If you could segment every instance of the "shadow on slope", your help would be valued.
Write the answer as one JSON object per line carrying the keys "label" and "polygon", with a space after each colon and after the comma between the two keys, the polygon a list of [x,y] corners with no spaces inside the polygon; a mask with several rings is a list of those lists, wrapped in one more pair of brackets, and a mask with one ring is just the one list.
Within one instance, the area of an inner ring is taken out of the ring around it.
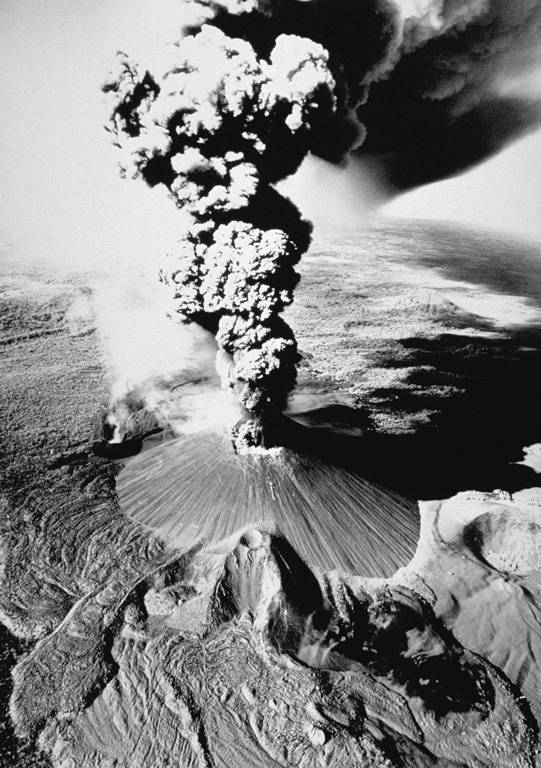
{"label": "shadow on slope", "polygon": [[[496,488],[512,491],[540,484],[540,476],[527,466],[513,463],[523,460],[523,447],[541,441],[541,414],[537,405],[541,388],[541,347],[538,328],[522,328],[504,338],[484,338],[447,334],[431,338],[411,338],[402,340],[398,346],[371,353],[370,365],[392,369],[407,368],[409,373],[395,385],[372,390],[363,400],[369,413],[373,408],[390,417],[401,416],[406,421],[413,414],[428,413],[428,418],[415,431],[398,434],[371,431],[366,412],[363,421],[358,409],[346,405],[325,407],[293,414],[295,419],[314,428],[310,441],[311,450],[331,456],[343,465],[412,498],[443,498],[464,489],[489,490]],[[340,434],[329,428],[333,419],[337,420]]]}

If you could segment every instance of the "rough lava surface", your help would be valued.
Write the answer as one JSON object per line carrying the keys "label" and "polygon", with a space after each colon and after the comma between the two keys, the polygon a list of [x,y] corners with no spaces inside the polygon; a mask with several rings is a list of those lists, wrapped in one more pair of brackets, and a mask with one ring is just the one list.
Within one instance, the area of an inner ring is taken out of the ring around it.
{"label": "rough lava surface", "polygon": [[[18,639],[18,661],[11,680],[10,719],[23,745],[37,742],[44,754],[37,759],[7,730],[6,739],[23,765],[86,766],[248,765],[314,766],[327,764],[380,766],[539,766],[538,737],[541,708],[538,694],[540,537],[538,489],[495,493],[467,492],[445,501],[423,501],[421,541],[412,562],[389,579],[369,579],[331,569],[310,568],[286,538],[254,528],[224,542],[182,548],[128,518],[118,504],[115,478],[129,460],[96,456],[86,426],[108,397],[92,312],[93,296],[79,281],[44,281],[40,274],[4,284],[2,339],[7,373],[4,423],[14,423],[18,428],[4,435],[2,469],[6,482],[2,508],[2,621]],[[143,411],[129,423],[149,456],[166,439]],[[432,328],[433,313],[409,305],[404,310],[426,329]],[[328,550],[339,556],[337,544],[327,536]],[[388,327],[376,316],[372,332]],[[449,325],[464,318],[446,313]]]}

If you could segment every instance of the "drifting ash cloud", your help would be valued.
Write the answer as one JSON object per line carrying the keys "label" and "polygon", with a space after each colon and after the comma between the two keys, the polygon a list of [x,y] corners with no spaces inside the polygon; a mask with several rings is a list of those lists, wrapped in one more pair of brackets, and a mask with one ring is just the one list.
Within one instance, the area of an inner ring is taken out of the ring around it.
{"label": "drifting ash cloud", "polygon": [[[274,2],[203,3],[218,10],[213,22],[231,34],[247,37],[258,13],[269,19],[267,27],[290,34],[303,34],[321,43],[329,53],[329,63],[341,93],[345,93],[352,124],[357,123],[357,138],[344,146],[344,134],[328,136],[329,142],[316,153],[333,162],[344,157],[344,150],[365,161],[391,194],[462,172],[503,148],[509,142],[537,126],[541,119],[541,82],[537,76],[541,60],[541,10],[536,0],[522,0],[511,4],[501,0],[402,0],[398,2],[349,0],[278,0]],[[264,49],[266,36],[260,32],[255,43]]]}
{"label": "drifting ash cloud", "polygon": [[392,67],[386,76],[371,85],[369,97],[356,111],[366,128],[366,140],[355,156],[368,160],[390,192],[398,192],[457,174],[481,162],[538,125],[541,119],[541,80],[537,76],[541,59],[541,8],[537,2],[525,0],[510,4],[499,0],[483,0],[474,2],[402,3],[401,41],[396,51]]}

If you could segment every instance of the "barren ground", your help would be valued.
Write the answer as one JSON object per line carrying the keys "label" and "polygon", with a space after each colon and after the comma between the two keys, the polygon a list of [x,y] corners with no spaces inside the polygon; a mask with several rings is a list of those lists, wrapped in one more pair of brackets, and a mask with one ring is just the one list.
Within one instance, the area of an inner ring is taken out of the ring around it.
{"label": "barren ground", "polygon": [[[374,636],[374,648],[360,654],[352,640],[330,648],[328,631],[310,629],[321,588],[294,555],[267,541],[239,543],[233,559],[226,553],[186,561],[156,535],[126,517],[119,508],[114,481],[127,461],[94,456],[91,445],[109,392],[93,315],[89,276],[6,263],[0,284],[2,369],[1,436],[2,511],[1,516],[2,765],[43,766],[51,759],[34,748],[37,736],[56,766],[165,766],[173,753],[189,764],[326,765],[533,765],[540,708],[536,686],[540,653],[538,584],[541,564],[538,495],[520,490],[539,486],[539,473],[521,462],[524,447],[541,442],[537,400],[541,376],[538,290],[535,251],[461,240],[479,255],[477,272],[466,254],[453,260],[458,241],[435,230],[416,230],[409,263],[404,257],[410,235],[400,228],[387,233],[385,253],[377,231],[360,247],[358,235],[308,255],[294,307],[288,313],[304,356],[291,413],[301,422],[318,428],[314,438],[337,462],[413,499],[442,499],[464,490],[505,491],[497,497],[476,496],[424,505],[425,543],[414,568],[387,585],[328,581],[329,602],[346,623],[376,625],[376,615],[398,615],[394,638]],[[268,623],[274,604],[287,605],[295,624]],[[16,739],[7,709],[12,687],[10,670],[18,661],[12,709],[21,740]],[[280,557],[298,577],[285,582]],[[453,694],[452,675],[463,675],[463,687]],[[425,677],[430,694],[415,687]],[[499,277],[489,263],[496,252]]]}

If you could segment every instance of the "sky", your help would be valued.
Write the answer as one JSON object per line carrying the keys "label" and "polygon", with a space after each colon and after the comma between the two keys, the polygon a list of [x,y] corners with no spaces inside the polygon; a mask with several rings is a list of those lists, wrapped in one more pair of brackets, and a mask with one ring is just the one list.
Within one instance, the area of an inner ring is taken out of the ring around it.
{"label": "sky", "polygon": [[116,152],[103,126],[106,115],[100,88],[117,50],[122,49],[142,60],[146,49],[160,49],[167,39],[177,36],[180,26],[179,4],[173,0],[91,0],[2,0],[0,7],[0,112],[0,175],[3,187],[0,204],[0,225],[30,256],[65,262],[110,262],[142,259],[159,251],[174,233],[175,208],[160,190],[150,190],[140,181],[123,180],[118,175]]}
{"label": "sky", "polygon": [[518,234],[528,239],[541,241],[541,131],[537,130],[528,136],[522,138],[491,159],[472,170],[455,178],[427,185],[396,198],[381,210],[389,217],[422,218],[456,221]]}
{"label": "sky", "polygon": [[[65,263],[92,264],[157,263],[177,231],[179,214],[162,189],[151,190],[140,181],[123,180],[118,176],[115,151],[103,126],[105,114],[100,87],[116,51],[121,48],[140,62],[157,60],[165,42],[176,37],[187,12],[186,6],[176,0],[2,0],[0,7],[0,173],[3,188],[0,197],[0,231],[30,257]],[[541,240],[541,130],[521,140],[486,163],[460,177],[421,188],[396,199],[383,209],[384,214],[417,218],[448,219],[505,229]],[[316,224],[364,222],[375,190],[362,173],[327,167],[322,161],[311,161],[288,187],[305,212],[313,216]]]}

